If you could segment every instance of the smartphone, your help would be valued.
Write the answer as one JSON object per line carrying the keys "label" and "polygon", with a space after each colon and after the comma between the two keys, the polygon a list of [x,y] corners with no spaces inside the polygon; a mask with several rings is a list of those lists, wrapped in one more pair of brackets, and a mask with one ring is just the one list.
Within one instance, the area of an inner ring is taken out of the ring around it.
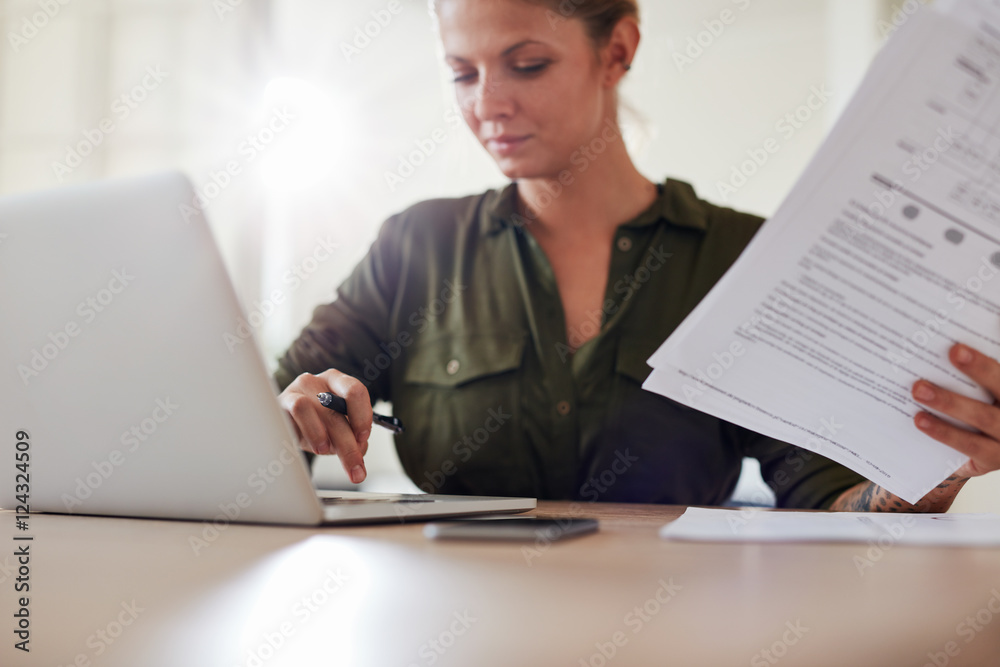
{"label": "smartphone", "polygon": [[424,529],[425,536],[432,539],[460,539],[532,542],[538,541],[549,542],[598,531],[598,520],[590,518],[554,518],[516,517],[499,519],[493,518],[467,519],[427,523]]}

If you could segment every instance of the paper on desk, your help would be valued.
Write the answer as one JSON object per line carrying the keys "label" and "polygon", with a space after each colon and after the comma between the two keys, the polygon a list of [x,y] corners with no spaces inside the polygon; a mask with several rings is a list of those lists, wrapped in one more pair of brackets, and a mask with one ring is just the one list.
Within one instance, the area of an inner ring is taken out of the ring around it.
{"label": "paper on desk", "polygon": [[936,546],[1000,547],[1000,516],[993,514],[940,514],[781,512],[762,510],[738,510],[695,508],[691,507],[678,519],[664,526],[660,532],[662,538],[695,541],[750,542],[879,542],[893,544]]}
{"label": "paper on desk", "polygon": [[643,387],[760,433],[807,448],[842,463],[913,504],[968,460],[918,431],[911,419],[922,408],[909,396],[912,385],[919,377],[984,401],[993,399],[950,364],[946,353],[956,340],[997,358],[1000,353],[1000,126],[1000,3],[984,0],[956,0],[918,11],[882,50],[854,99],[777,213],[763,227],[732,268],[648,362],[654,369]]}

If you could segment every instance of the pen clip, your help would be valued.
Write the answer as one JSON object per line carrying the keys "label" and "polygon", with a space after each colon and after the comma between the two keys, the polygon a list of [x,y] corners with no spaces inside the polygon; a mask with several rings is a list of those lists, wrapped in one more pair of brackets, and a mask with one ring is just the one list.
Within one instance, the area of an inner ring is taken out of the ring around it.
{"label": "pen clip", "polygon": [[377,423],[395,434],[400,434],[404,432],[404,428],[400,420],[394,417],[381,415],[377,414],[373,414],[373,420]]}

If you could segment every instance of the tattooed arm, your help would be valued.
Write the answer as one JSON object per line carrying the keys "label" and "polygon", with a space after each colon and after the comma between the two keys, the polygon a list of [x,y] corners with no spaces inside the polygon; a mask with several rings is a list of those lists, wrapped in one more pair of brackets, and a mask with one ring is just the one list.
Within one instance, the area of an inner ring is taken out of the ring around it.
{"label": "tattooed arm", "polygon": [[[865,482],[848,489],[829,508],[836,511],[943,512],[947,511],[958,493],[969,479],[1000,469],[1000,401],[989,404],[944,389],[924,380],[914,383],[912,394],[915,400],[978,430],[974,432],[957,427],[940,419],[928,412],[921,412],[913,418],[916,426],[927,435],[970,457],[966,463],[915,505],[907,503],[872,482]],[[1000,397],[1000,362],[966,346],[955,344],[949,352],[950,362],[996,398]]]}
{"label": "tattooed arm", "polygon": [[835,511],[864,512],[901,512],[944,513],[949,509],[957,494],[970,478],[952,475],[929,493],[914,506],[894,495],[873,482],[867,481],[850,488],[846,491],[831,505],[830,510]]}

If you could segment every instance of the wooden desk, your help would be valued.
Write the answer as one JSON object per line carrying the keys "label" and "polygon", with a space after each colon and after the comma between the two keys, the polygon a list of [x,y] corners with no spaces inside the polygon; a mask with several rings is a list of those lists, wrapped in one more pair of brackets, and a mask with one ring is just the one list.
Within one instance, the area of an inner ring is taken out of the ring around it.
{"label": "wooden desk", "polygon": [[[657,536],[658,527],[681,514],[677,507],[584,504],[578,514],[602,519],[601,533],[537,548],[532,545],[434,542],[423,538],[420,525],[309,529],[230,525],[196,555],[188,538],[201,535],[203,523],[36,515],[31,518],[31,654],[13,650],[13,578],[1,566],[13,566],[13,515],[0,512],[0,638],[0,666],[54,666],[71,664],[134,667],[407,666],[416,665],[577,667],[615,665],[771,665],[900,666],[943,665],[999,665],[1000,649],[1000,550],[892,547],[860,575],[854,557],[867,558],[867,545],[715,545],[666,542]],[[567,514],[568,503],[539,503],[538,515]]]}

